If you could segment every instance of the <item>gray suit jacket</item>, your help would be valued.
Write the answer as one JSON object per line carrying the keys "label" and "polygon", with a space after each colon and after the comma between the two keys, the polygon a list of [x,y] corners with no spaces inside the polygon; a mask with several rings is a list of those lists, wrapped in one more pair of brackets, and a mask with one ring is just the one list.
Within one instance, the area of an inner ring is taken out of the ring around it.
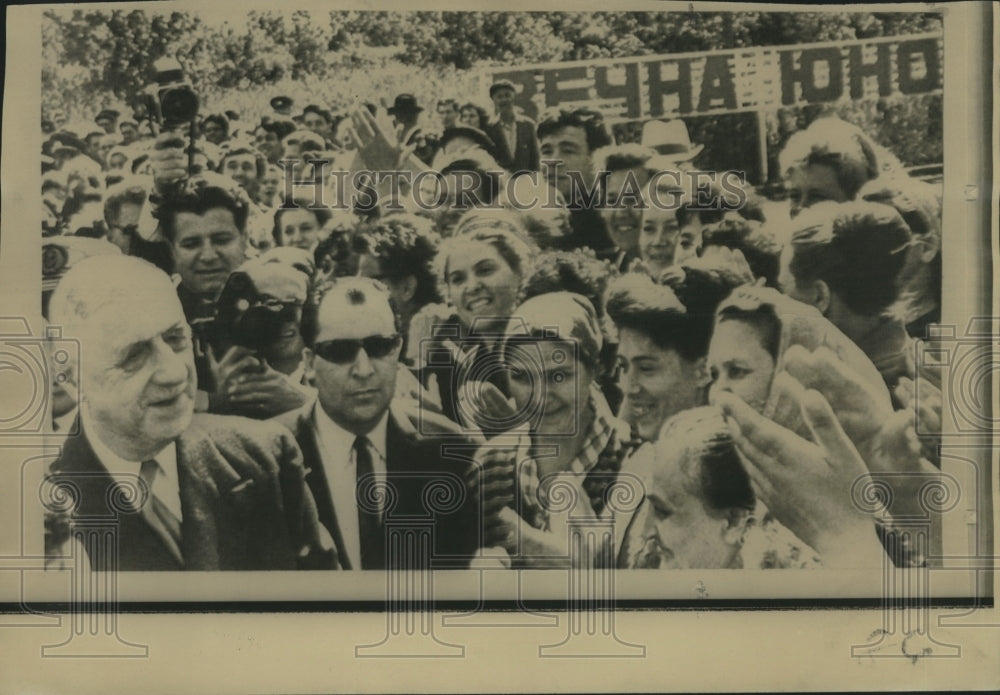
{"label": "gray suit jacket", "polygon": [[290,432],[274,423],[231,416],[196,414],[190,427],[177,440],[177,469],[182,510],[181,551],[183,562],[179,561],[144,518],[120,502],[121,487],[97,458],[84,432],[67,440],[61,456],[51,465],[50,480],[76,490],[75,508],[47,518],[47,548],[57,547],[74,533],[87,550],[93,569],[109,569],[98,539],[80,531],[84,524],[111,523],[118,537],[118,569],[124,571],[175,570],[252,570],[333,569],[337,564],[332,542],[318,521],[315,504],[305,483],[302,456]]}

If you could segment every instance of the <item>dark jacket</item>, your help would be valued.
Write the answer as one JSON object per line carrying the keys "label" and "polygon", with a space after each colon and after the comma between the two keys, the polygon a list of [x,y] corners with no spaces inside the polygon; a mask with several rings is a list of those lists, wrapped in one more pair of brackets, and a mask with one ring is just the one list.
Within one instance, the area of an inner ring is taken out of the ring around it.
{"label": "dark jacket", "polygon": [[[464,436],[456,425],[437,415],[420,411],[415,404],[406,406],[394,401],[388,422],[386,448],[387,481],[390,491],[385,507],[383,543],[394,532],[405,534],[408,529],[432,526],[433,550],[431,554],[393,560],[391,568],[399,568],[399,563],[416,562],[421,567],[446,568],[466,568],[472,555],[480,545],[479,503],[468,495],[467,478],[477,446]],[[319,407],[318,403],[312,403],[304,408],[278,417],[277,421],[289,425],[302,451],[307,469],[306,480],[316,502],[320,521],[329,531],[337,548],[341,569],[351,569],[330,491],[313,418],[313,407]],[[362,569],[382,569],[386,567],[365,567]],[[385,553],[375,553],[381,559]]]}
{"label": "dark jacket", "polygon": [[[120,503],[123,490],[97,458],[84,432],[67,440],[61,456],[51,466],[51,481],[79,489],[78,502],[67,518],[74,522],[111,521],[117,533],[119,571],[332,569],[337,563],[329,537],[319,524],[314,501],[306,486],[301,454],[288,430],[275,424],[234,417],[196,414],[190,427],[175,442],[182,515],[181,564],[143,517]],[[105,561],[95,546],[99,538],[85,533],[82,540],[95,570]],[[66,532],[68,524],[49,524],[48,529]],[[46,547],[57,547],[66,539],[47,539]]]}
{"label": "dark jacket", "polygon": [[515,122],[516,126],[516,149],[512,153],[499,121],[495,120],[487,126],[486,132],[494,143],[498,163],[507,170],[513,173],[525,171],[538,171],[540,165],[535,123],[530,119],[518,115]]}

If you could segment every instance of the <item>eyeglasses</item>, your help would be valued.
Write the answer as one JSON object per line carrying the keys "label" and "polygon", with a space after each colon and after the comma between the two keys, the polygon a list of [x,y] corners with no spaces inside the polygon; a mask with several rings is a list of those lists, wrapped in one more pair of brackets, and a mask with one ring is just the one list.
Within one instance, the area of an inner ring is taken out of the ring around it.
{"label": "eyeglasses", "polygon": [[397,333],[391,336],[372,336],[361,339],[340,339],[321,342],[314,345],[313,352],[323,360],[337,364],[347,364],[353,362],[363,347],[369,358],[377,359],[389,356],[400,345],[400,337]]}

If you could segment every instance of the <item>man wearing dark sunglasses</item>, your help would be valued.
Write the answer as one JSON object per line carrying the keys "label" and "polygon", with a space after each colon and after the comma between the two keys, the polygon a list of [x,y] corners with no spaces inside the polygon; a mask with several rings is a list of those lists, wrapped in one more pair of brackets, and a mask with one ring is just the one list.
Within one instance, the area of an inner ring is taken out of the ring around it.
{"label": "man wearing dark sunglasses", "polygon": [[[312,372],[318,392],[317,402],[278,419],[295,433],[310,472],[306,478],[317,503],[320,519],[334,537],[342,569],[382,569],[399,567],[399,559],[387,554],[389,529],[405,529],[408,524],[433,522],[433,556],[407,559],[436,567],[464,567],[477,546],[475,507],[468,499],[462,482],[475,448],[460,432],[459,427],[439,416],[418,412],[416,405],[395,396],[401,339],[387,289],[375,279],[342,277],[323,295],[314,318],[303,325],[307,371]],[[434,489],[457,495],[458,504],[435,505]],[[450,438],[423,435],[432,419],[438,432]]]}

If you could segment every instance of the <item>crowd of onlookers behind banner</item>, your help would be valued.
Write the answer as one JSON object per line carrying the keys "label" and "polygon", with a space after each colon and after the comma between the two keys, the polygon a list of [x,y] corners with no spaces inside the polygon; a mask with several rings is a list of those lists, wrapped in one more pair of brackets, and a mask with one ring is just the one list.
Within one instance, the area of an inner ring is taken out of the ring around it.
{"label": "crowd of onlookers behind banner", "polygon": [[[53,385],[53,429],[83,434],[100,463],[157,461],[178,526],[141,541],[171,550],[136,562],[139,569],[204,568],[192,530],[203,521],[186,481],[192,419],[208,417],[215,452],[233,464],[227,446],[253,460],[259,505],[267,494],[254,432],[287,434],[305,473],[278,476],[275,493],[292,563],[232,560],[222,539],[207,566],[236,569],[294,567],[384,568],[386,518],[421,493],[398,481],[397,499],[368,508],[343,467],[392,477],[407,467],[459,475],[472,506],[437,526],[445,558],[517,567],[564,566],[570,562],[625,568],[876,567],[885,560],[917,566],[932,548],[896,527],[897,518],[926,517],[920,488],[937,477],[941,404],[939,371],[917,358],[928,327],[941,319],[941,199],[936,187],[908,176],[896,157],[851,123],[822,116],[783,142],[779,160],[787,200],[766,200],[734,172],[695,177],[700,149],[681,120],[649,120],[639,143],[617,144],[599,111],[553,108],[530,120],[514,105],[515,85],[499,80],[489,89],[490,107],[444,95],[397,95],[390,108],[363,103],[346,113],[277,96],[254,123],[231,111],[199,115],[194,127],[166,130],[110,107],[79,126],[48,113],[42,150],[43,312],[82,337],[79,371]],[[128,326],[153,325],[168,275],[186,323],[181,332],[128,338]],[[607,520],[614,539],[583,559],[566,550],[580,520]],[[186,370],[163,376],[177,354],[193,364],[192,414],[184,408]],[[461,463],[437,461],[449,436],[472,447]],[[117,307],[99,335],[86,329],[113,302]],[[355,172],[407,172],[402,185]],[[633,501],[622,503],[621,487],[638,481]],[[108,359],[105,371],[85,361],[95,353]],[[149,368],[130,403],[127,386]],[[169,428],[163,409],[180,408]]]}

